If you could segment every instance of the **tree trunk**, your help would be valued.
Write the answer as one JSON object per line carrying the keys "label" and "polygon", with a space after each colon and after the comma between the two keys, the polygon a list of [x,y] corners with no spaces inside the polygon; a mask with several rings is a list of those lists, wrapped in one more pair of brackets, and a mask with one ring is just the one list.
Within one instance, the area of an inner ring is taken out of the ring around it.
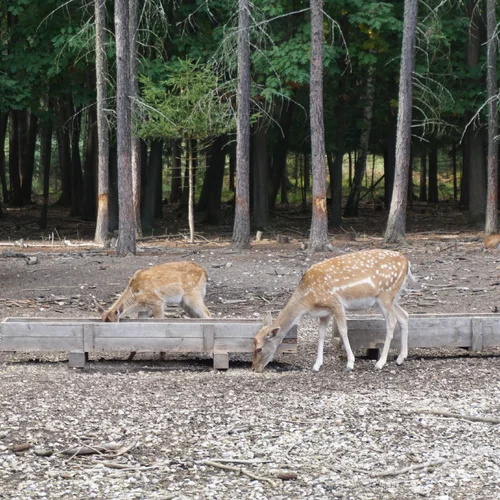
{"label": "tree trunk", "polygon": [[411,151],[412,96],[412,78],[415,62],[415,43],[418,12],[418,0],[404,0],[404,18],[400,73],[398,118],[396,144],[396,158],[394,187],[384,241],[394,243],[406,243],[406,210],[408,190],[409,166]]}
{"label": "tree trunk", "polygon": [[375,85],[374,79],[375,67],[370,65],[368,72],[366,83],[366,88],[365,103],[363,113],[363,126],[360,137],[358,152],[358,157],[355,163],[354,178],[344,212],[344,216],[349,217],[358,216],[359,202],[361,191],[362,182],[366,169],[366,163],[372,123]]}
{"label": "tree trunk", "polygon": [[71,150],[69,126],[69,113],[66,94],[60,94],[57,105],[57,123],[56,134],[58,146],[59,167],[61,174],[61,195],[56,204],[64,206],[71,206]]}
{"label": "tree trunk", "polygon": [[346,110],[346,102],[344,97],[345,91],[345,81],[342,77],[339,83],[339,92],[340,96],[337,101],[337,106],[336,117],[337,121],[336,134],[336,143],[337,149],[335,158],[330,169],[330,178],[332,205],[331,222],[332,226],[337,228],[341,226],[342,222],[342,196],[343,160],[345,153],[345,144],[346,130],[345,126]]}
{"label": "tree trunk", "polygon": [[21,186],[20,169],[19,146],[18,114],[18,111],[11,111],[11,120],[9,144],[9,168],[10,190],[10,203],[14,206],[19,207],[23,205]]}
{"label": "tree trunk", "polygon": [[438,151],[437,147],[432,147],[429,153],[429,186],[428,203],[439,203],[438,178]]}
{"label": "tree trunk", "polygon": [[193,173],[193,146],[192,141],[188,139],[186,142],[186,150],[188,161],[188,220],[190,236],[190,243],[194,243],[194,234],[195,230],[194,223],[194,196]]}
{"label": "tree trunk", "polygon": [[[130,60],[130,82],[131,86],[130,99],[131,112],[133,117],[137,117],[137,105],[139,97],[138,62],[138,40],[137,36],[138,30],[138,0],[129,0],[129,38]],[[133,199],[135,219],[136,233],[138,237],[142,237],[141,216],[141,148],[140,139],[137,135],[135,126],[131,128],[132,132],[131,140],[132,156]]]}
{"label": "tree trunk", "polygon": [[155,204],[157,197],[158,172],[161,172],[162,166],[163,144],[163,140],[153,140],[151,145],[147,175],[144,191],[142,222],[142,225],[145,230],[150,230],[154,227],[155,213]]}
{"label": "tree trunk", "polygon": [[419,197],[419,201],[423,202],[427,202],[427,153],[425,149],[423,149],[420,155],[420,176]]}
{"label": "tree trunk", "polygon": [[268,159],[267,136],[266,130],[259,127],[253,135],[251,142],[252,150],[251,159],[252,163],[253,181],[252,187],[253,195],[253,208],[252,212],[253,220],[253,225],[256,230],[265,230],[270,227],[269,208],[269,203],[268,176],[269,172]]}
{"label": "tree trunk", "polygon": [[226,139],[223,135],[215,140],[211,146],[207,161],[207,166],[201,194],[199,200],[197,209],[205,211],[205,215],[204,222],[210,224],[219,224],[222,218],[221,209],[221,200],[225,166],[225,156],[224,146]]}
{"label": "tree trunk", "polygon": [[302,159],[300,173],[301,178],[302,176],[302,212],[307,212],[307,195],[309,188],[309,155],[306,153],[304,153]]}
{"label": "tree trunk", "polygon": [[7,131],[7,126],[9,114],[8,112],[0,113],[0,180],[2,187],[2,195],[4,203],[8,203],[8,195],[9,193],[6,180],[5,163],[5,139]]}
{"label": "tree trunk", "polygon": [[[155,202],[155,218],[159,219],[163,219],[163,148],[161,154],[159,161],[160,165],[157,171],[157,176]],[[144,161],[143,165],[147,164]]]}
{"label": "tree trunk", "polygon": [[323,16],[323,0],[310,0],[311,20],[311,54],[310,77],[310,117],[311,139],[312,169],[312,217],[309,244],[311,251],[323,251],[328,243],[328,219],[326,197],[326,159],[323,110],[323,39],[324,35]]}
{"label": "tree trunk", "polygon": [[30,115],[27,143],[24,155],[24,171],[22,181],[22,194],[24,203],[27,204],[31,203],[33,178],[35,161],[35,155],[38,130],[38,117],[32,112]]}
{"label": "tree trunk", "polygon": [[96,123],[97,117],[95,107],[90,107],[87,112],[86,129],[86,136],[84,140],[83,186],[82,210],[81,217],[85,220],[95,220],[96,214],[96,194],[95,185],[96,181],[97,143],[97,130]]}
{"label": "tree trunk", "polygon": [[115,0],[115,23],[117,82],[116,98],[118,174],[119,222],[119,235],[117,243],[117,255],[124,256],[136,253],[136,224],[135,207],[133,193],[132,150],[131,139],[132,135],[131,122],[131,107],[130,103],[131,87],[130,77],[131,73],[129,38],[129,0]]}
{"label": "tree trunk", "polygon": [[116,145],[111,145],[109,149],[109,200],[108,204],[109,210],[109,232],[112,233],[118,231],[119,225],[118,181],[118,170],[117,147]]}
{"label": "tree trunk", "polygon": [[451,154],[452,158],[453,178],[453,184],[454,200],[457,201],[458,197],[457,175],[457,151],[456,144],[452,144],[452,150]]}
{"label": "tree trunk", "polygon": [[70,99],[70,112],[72,116],[71,121],[71,141],[72,171],[72,205],[70,215],[73,216],[80,216],[82,211],[82,188],[83,184],[81,158],[80,151],[80,143],[81,123],[82,111],[80,106],[75,112],[72,101]]}
{"label": "tree trunk", "polygon": [[235,187],[236,163],[236,152],[234,147],[233,145],[230,149],[229,158],[229,187],[230,191],[235,192],[236,188]]}
{"label": "tree trunk", "polygon": [[[27,109],[17,110],[17,115],[18,137],[17,142],[19,150],[18,153],[20,182],[21,196],[23,192],[22,187],[23,180],[25,173],[26,146],[28,141],[28,118],[29,114]],[[23,203],[24,205],[24,198]]]}
{"label": "tree trunk", "polygon": [[[469,193],[468,206],[469,211],[468,215],[470,223],[484,223],[484,219],[486,208],[486,172],[484,148],[484,129],[474,129],[474,125],[470,125],[466,131],[464,141],[468,153],[464,155],[467,160],[467,165]],[[481,10],[478,4],[478,0],[468,0],[467,6],[470,22],[468,33],[467,48],[467,63],[471,70],[475,69],[480,61],[482,37],[482,27]],[[469,121],[474,112],[473,110],[466,115],[466,120]],[[480,85],[483,85],[482,80]]]}
{"label": "tree trunk", "polygon": [[107,90],[106,86],[107,74],[106,43],[105,16],[105,0],[95,0],[96,40],[95,46],[96,54],[96,77],[97,99],[97,118],[98,140],[98,196],[97,219],[94,240],[96,243],[103,244],[108,237],[109,229],[109,142],[108,119],[106,115],[107,99]]}
{"label": "tree trunk", "polygon": [[170,203],[175,203],[180,201],[182,197],[182,173],[180,145],[180,141],[174,140],[172,143],[172,169],[171,188]]}
{"label": "tree trunk", "polygon": [[232,248],[239,250],[250,248],[250,208],[249,189],[250,155],[250,0],[238,0],[239,6],[238,37],[238,77],[237,100],[237,138],[236,171],[235,214],[232,242]]}
{"label": "tree trunk", "polygon": [[290,101],[282,116],[278,133],[279,135],[274,148],[273,155],[271,175],[271,193],[269,203],[270,210],[275,210],[277,196],[280,188],[283,184],[284,172],[286,169],[286,163],[288,151],[289,140],[291,127],[293,123],[293,117],[295,106],[293,101]]}
{"label": "tree trunk", "polygon": [[[41,214],[40,223],[40,230],[44,230],[47,229],[48,208],[49,198],[49,188],[52,144],[52,133],[53,125],[51,119],[48,119],[42,128],[42,133],[40,158],[40,162],[43,173],[43,193]],[[53,107],[52,99],[48,98],[48,112],[50,113]]]}
{"label": "tree trunk", "polygon": [[498,229],[498,145],[497,141],[498,129],[497,76],[496,48],[498,43],[496,29],[496,0],[486,0],[487,12],[487,39],[488,41],[487,62],[488,120],[488,137],[487,186],[487,202],[486,213],[485,236],[497,233]]}

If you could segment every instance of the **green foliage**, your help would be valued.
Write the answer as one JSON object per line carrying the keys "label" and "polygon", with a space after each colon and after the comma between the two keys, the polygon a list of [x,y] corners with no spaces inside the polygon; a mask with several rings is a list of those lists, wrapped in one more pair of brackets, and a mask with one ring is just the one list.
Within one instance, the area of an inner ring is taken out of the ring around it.
{"label": "green foliage", "polygon": [[[141,77],[142,91],[142,119],[139,129],[140,135],[145,138],[197,138],[201,139],[230,132],[235,129],[235,122],[231,99],[231,95],[222,85],[217,75],[209,65],[188,59],[178,59],[168,65],[168,79],[156,82],[149,76]],[[158,70],[154,73],[158,77]]]}

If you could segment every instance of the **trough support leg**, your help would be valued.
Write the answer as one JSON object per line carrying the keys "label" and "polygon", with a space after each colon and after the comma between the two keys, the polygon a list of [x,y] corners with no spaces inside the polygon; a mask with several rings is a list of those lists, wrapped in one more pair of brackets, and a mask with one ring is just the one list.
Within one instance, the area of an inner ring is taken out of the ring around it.
{"label": "trough support leg", "polygon": [[85,368],[86,361],[88,361],[88,352],[73,351],[69,353],[69,357],[68,364],[70,368]]}
{"label": "trough support leg", "polygon": [[227,370],[229,367],[229,354],[226,352],[214,352],[213,355],[213,368],[219,370]]}
{"label": "trough support leg", "polygon": [[483,323],[481,318],[472,318],[472,341],[471,350],[475,352],[479,352],[483,350]]}

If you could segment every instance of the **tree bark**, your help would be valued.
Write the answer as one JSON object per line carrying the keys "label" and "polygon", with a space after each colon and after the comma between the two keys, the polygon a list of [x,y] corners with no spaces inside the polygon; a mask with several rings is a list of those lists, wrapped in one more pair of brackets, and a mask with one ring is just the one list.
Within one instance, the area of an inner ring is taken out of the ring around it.
{"label": "tree bark", "polygon": [[[484,223],[487,193],[486,192],[486,171],[484,147],[484,128],[474,129],[474,125],[470,125],[466,131],[464,140],[467,151],[465,158],[467,159],[468,183],[469,189],[468,210],[469,221],[472,223]],[[478,0],[468,0],[467,4],[467,8],[470,20],[470,24],[468,32],[467,51],[467,64],[473,70],[480,63],[482,34],[482,27],[481,10],[478,5]],[[473,111],[466,115],[467,122],[472,117]]]}
{"label": "tree bark", "polygon": [[283,184],[284,172],[286,169],[286,165],[291,127],[293,123],[293,117],[295,106],[294,102],[290,100],[287,104],[287,108],[284,112],[280,123],[279,134],[273,153],[271,176],[271,193],[269,203],[269,210],[275,210],[277,196],[281,185]]}
{"label": "tree bark", "polygon": [[357,217],[358,213],[362,182],[365,174],[368,151],[372,122],[375,87],[374,76],[375,70],[375,66],[369,66],[366,82],[366,88],[365,101],[363,113],[363,127],[361,133],[359,142],[358,155],[355,165],[354,172],[354,178],[353,182],[344,211],[345,217]]}
{"label": "tree bark", "polygon": [[82,211],[82,188],[83,182],[80,149],[80,144],[81,122],[82,112],[80,107],[74,110],[72,99],[70,97],[70,114],[72,115],[71,122],[71,142],[72,172],[72,205],[70,215],[73,216],[80,216]]}
{"label": "tree bark", "polygon": [[224,176],[226,153],[225,155],[224,145],[226,140],[225,136],[219,136],[213,143],[210,148],[207,160],[207,166],[203,185],[198,204],[197,209],[205,211],[205,215],[204,222],[210,224],[219,224],[222,218],[221,209],[221,199]]}
{"label": "tree bark", "polygon": [[9,145],[9,167],[10,193],[9,202],[14,206],[19,207],[23,205],[21,186],[20,168],[19,147],[18,113],[18,111],[11,111],[11,119]]}
{"label": "tree bark", "polygon": [[97,116],[95,107],[90,107],[87,112],[86,121],[86,136],[84,140],[83,184],[82,210],[81,217],[85,220],[95,220],[96,214],[96,186],[97,142],[97,128],[96,126]]}
{"label": "tree bark", "polygon": [[2,188],[2,195],[4,203],[8,203],[8,197],[9,193],[6,180],[5,163],[5,139],[7,131],[7,127],[9,114],[8,112],[0,113],[0,180]]}
{"label": "tree bark", "polygon": [[94,240],[96,243],[103,244],[108,237],[109,229],[109,135],[106,108],[107,110],[107,90],[106,86],[107,72],[106,43],[105,14],[105,0],[95,0],[96,40],[95,48],[96,52],[96,77],[97,99],[97,119],[98,141],[98,186],[97,209],[97,219]]}
{"label": "tree bark", "polygon": [[236,172],[235,212],[232,243],[232,247],[237,250],[248,249],[250,245],[250,197],[249,190],[250,154],[250,0],[239,0],[238,43],[238,68],[237,103],[237,139]]}
{"label": "tree bark", "polygon": [[415,45],[418,10],[418,0],[404,0],[404,14],[403,37],[401,59],[398,106],[398,119],[396,143],[396,156],[394,188],[384,241],[394,243],[406,243],[405,233],[406,229],[406,210],[408,191],[409,163],[411,152],[412,94],[412,77],[415,61]]}
{"label": "tree bark", "polygon": [[[130,74],[131,84],[130,101],[132,117],[137,117],[137,107],[139,96],[138,63],[138,0],[129,0],[129,37],[130,59]],[[136,231],[138,237],[142,237],[141,216],[141,148],[140,139],[137,135],[135,126],[131,128],[132,132],[131,140],[132,156],[132,170],[133,190],[134,208]]]}
{"label": "tree bark", "polygon": [[328,219],[326,197],[326,159],[323,110],[323,40],[324,36],[323,15],[323,0],[310,0],[311,20],[311,52],[310,75],[310,116],[311,138],[312,170],[312,217],[309,243],[311,251],[323,251],[328,243]]}
{"label": "tree bark", "polygon": [[161,172],[163,149],[163,140],[153,140],[151,144],[148,169],[144,192],[142,223],[145,230],[149,230],[154,227],[155,213],[155,204],[157,197],[158,172]]}
{"label": "tree bark", "polygon": [[345,96],[346,86],[345,79],[341,78],[339,85],[339,96],[337,100],[336,121],[337,119],[336,136],[336,143],[337,149],[335,158],[330,168],[330,178],[332,203],[331,222],[332,226],[337,228],[341,226],[342,222],[342,200],[343,160],[345,154],[346,134],[345,120],[346,116],[346,101]]}
{"label": "tree bark", "polygon": [[251,143],[252,149],[251,159],[252,163],[253,178],[252,191],[253,208],[252,213],[254,230],[265,230],[270,227],[268,178],[269,170],[268,159],[267,136],[266,130],[260,127],[254,132]]}
{"label": "tree bark", "polygon": [[27,204],[31,203],[32,195],[32,189],[35,160],[35,155],[38,132],[38,117],[31,111],[29,122],[28,135],[26,147],[24,155],[24,169],[22,181],[22,194],[24,203]]}
{"label": "tree bark", "polygon": [[[52,120],[48,119],[46,123],[43,125],[42,130],[40,161],[43,173],[43,193],[41,214],[40,223],[40,230],[44,230],[47,229],[49,194],[49,188],[52,144],[52,131],[53,127]],[[48,108],[49,114],[53,107],[53,103],[51,97],[48,100]]]}
{"label": "tree bark", "polygon": [[498,229],[498,145],[497,141],[498,129],[498,109],[497,86],[497,66],[496,57],[497,51],[496,16],[495,8],[496,6],[496,0],[486,0],[487,12],[487,38],[488,42],[487,59],[488,122],[488,136],[487,185],[487,199],[485,232],[485,236],[497,233]]}
{"label": "tree bark", "polygon": [[119,218],[119,235],[117,243],[117,255],[124,256],[136,253],[136,226],[135,209],[133,193],[132,151],[131,140],[132,135],[131,122],[131,105],[130,101],[131,85],[130,77],[131,73],[129,37],[129,7],[128,0],[115,0],[115,23],[116,51],[117,83],[116,97],[118,174]]}
{"label": "tree bark", "polygon": [[420,156],[420,176],[419,197],[419,201],[426,202],[427,200],[427,154],[426,149],[422,149]]}
{"label": "tree bark", "polygon": [[438,177],[438,150],[436,146],[433,146],[429,152],[429,184],[428,203],[439,203]]}
{"label": "tree bark", "polygon": [[[63,206],[71,206],[71,144],[69,128],[69,112],[66,94],[60,94],[57,104],[57,109],[56,134],[58,146],[59,168],[61,175],[61,195],[56,203]],[[23,182],[24,185],[24,177]]]}
{"label": "tree bark", "polygon": [[182,197],[182,169],[181,160],[180,141],[176,140],[172,140],[172,167],[171,188],[170,203],[175,203],[180,201]]}

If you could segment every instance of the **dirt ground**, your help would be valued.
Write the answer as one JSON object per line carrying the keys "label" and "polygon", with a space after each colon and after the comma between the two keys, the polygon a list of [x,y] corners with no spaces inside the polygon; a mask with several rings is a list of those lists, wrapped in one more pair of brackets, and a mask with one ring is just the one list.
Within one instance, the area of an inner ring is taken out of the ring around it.
{"label": "dirt ground", "polygon": [[[126,353],[103,353],[93,357],[85,370],[67,369],[67,353],[30,353],[0,354],[0,498],[193,499],[287,499],[291,498],[394,499],[430,498],[442,500],[500,498],[500,351],[493,350],[478,354],[460,350],[410,350],[410,357],[400,368],[392,361],[380,372],[374,370],[374,361],[358,355],[353,373],[344,371],[346,361],[341,351],[327,340],[324,365],[319,373],[312,373],[317,341],[317,321],[307,318],[299,326],[298,354],[278,356],[262,375],[251,372],[250,355],[233,355],[228,372],[214,372],[207,355],[172,356],[163,362],[157,353],[139,353],[133,361],[126,361]],[[12,211],[0,225],[0,317],[97,317],[94,299],[108,306],[124,288],[133,271],[167,261],[194,260],[206,268],[209,278],[206,305],[216,317],[260,318],[267,311],[278,313],[310,264],[343,252],[382,247],[383,213],[367,212],[340,231],[331,231],[334,253],[309,254],[300,248],[306,239],[307,217],[289,210],[278,215],[276,231],[268,233],[247,252],[235,253],[229,249],[230,226],[197,234],[197,244],[187,245],[181,219],[172,217],[160,233],[162,238],[141,240],[137,257],[117,258],[112,250],[85,245],[91,237],[91,224],[67,218],[59,210],[51,211],[50,230],[40,237],[32,214]],[[481,253],[481,232],[468,228],[463,218],[449,207],[434,208],[416,207],[409,215],[409,246],[397,248],[409,258],[419,283],[399,303],[411,313],[496,312],[500,304],[500,253]],[[94,454],[60,454],[64,450],[85,445]],[[460,414],[455,419],[433,414],[432,409]],[[276,234],[289,235],[291,243],[277,245]],[[492,422],[474,421],[468,417],[492,417]],[[169,308],[168,315],[181,316],[181,309]]]}

